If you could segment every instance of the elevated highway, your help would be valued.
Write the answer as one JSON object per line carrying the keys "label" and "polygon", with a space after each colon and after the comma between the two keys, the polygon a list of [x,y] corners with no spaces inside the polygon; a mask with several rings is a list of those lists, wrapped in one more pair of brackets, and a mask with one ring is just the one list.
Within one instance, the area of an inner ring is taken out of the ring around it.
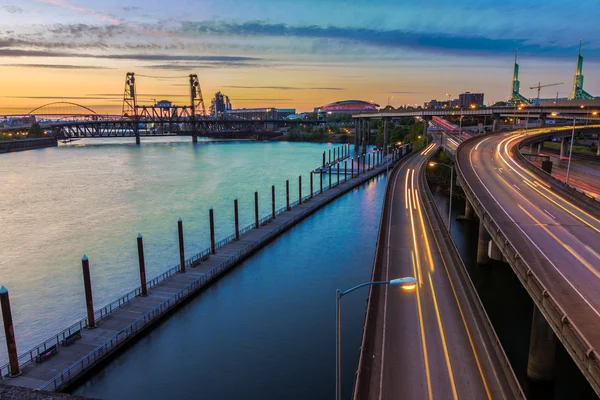
{"label": "elevated highway", "polygon": [[[559,339],[596,392],[600,396],[600,367],[597,350],[600,346],[600,292],[598,288],[600,276],[600,222],[598,209],[588,202],[581,201],[566,188],[553,184],[515,160],[520,142],[526,139],[531,141],[549,134],[548,130],[541,129],[527,132],[494,134],[465,141],[457,150],[457,174],[468,200],[466,214],[475,212],[480,219],[478,262],[484,263],[491,257],[503,259],[509,263],[537,306],[534,310],[528,367],[529,378],[536,380],[551,380],[553,375],[555,336]],[[564,128],[564,132],[552,133],[558,135],[570,133],[570,128]]]}
{"label": "elevated highway", "polygon": [[418,282],[415,292],[408,293],[393,287],[371,287],[362,348],[353,399],[430,399],[434,398],[453,399],[512,399],[524,397],[448,233],[437,210],[425,181],[424,172],[428,159],[439,149],[439,144],[432,144],[427,148],[413,155],[393,170],[388,186],[381,223],[372,280],[386,280],[404,276],[415,276]]}

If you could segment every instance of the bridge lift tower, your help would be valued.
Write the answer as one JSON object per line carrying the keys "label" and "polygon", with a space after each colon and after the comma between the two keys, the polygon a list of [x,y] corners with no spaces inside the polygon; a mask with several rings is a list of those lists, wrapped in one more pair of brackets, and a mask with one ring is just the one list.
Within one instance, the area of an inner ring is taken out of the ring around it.
{"label": "bridge lift tower", "polygon": [[122,110],[122,117],[137,117],[137,104],[135,82],[135,73],[131,72],[127,72],[126,77]]}

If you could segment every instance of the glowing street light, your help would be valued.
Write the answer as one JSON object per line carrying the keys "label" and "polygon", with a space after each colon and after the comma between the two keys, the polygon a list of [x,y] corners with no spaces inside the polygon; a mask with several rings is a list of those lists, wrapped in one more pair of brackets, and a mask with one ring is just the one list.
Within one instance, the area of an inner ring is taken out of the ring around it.
{"label": "glowing street light", "polygon": [[451,232],[451,209],[452,205],[453,189],[453,184],[454,166],[448,164],[436,162],[430,162],[428,166],[433,167],[439,165],[445,166],[451,169],[451,173],[450,192],[449,206],[448,215],[448,230],[450,234]]}
{"label": "glowing street light", "polygon": [[344,291],[336,290],[336,360],[336,400],[341,400],[341,317],[341,303],[340,301],[343,296],[352,292],[362,287],[374,285],[389,285],[398,286],[405,291],[411,291],[416,288],[417,280],[413,277],[405,277],[384,281],[365,282]]}

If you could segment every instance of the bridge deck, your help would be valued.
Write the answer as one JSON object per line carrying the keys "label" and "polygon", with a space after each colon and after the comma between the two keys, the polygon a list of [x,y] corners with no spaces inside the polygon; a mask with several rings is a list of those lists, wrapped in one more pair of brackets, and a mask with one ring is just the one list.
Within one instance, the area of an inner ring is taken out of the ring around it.
{"label": "bridge deck", "polygon": [[158,320],[174,307],[198,291],[246,257],[310,214],[331,201],[382,172],[386,169],[385,165],[381,165],[346,182],[338,184],[334,180],[333,187],[320,194],[315,193],[314,198],[292,207],[290,211],[281,212],[275,219],[269,219],[257,229],[253,229],[241,236],[239,241],[232,241],[217,249],[217,253],[183,273],[176,273],[149,289],[147,297],[136,296],[117,309],[110,312],[97,322],[97,329],[81,329],[81,338],[68,346],[58,346],[58,353],[39,364],[34,361],[22,365],[22,375],[15,378],[2,377],[5,384],[50,390],[59,390],[72,382],[135,336],[145,331],[148,326]]}
{"label": "bridge deck", "polygon": [[451,399],[520,398],[524,397],[501,348],[483,308],[453,244],[440,217],[435,218],[432,201],[423,175],[428,158],[439,146],[424,150],[408,159],[394,171],[388,190],[374,268],[373,280],[386,280],[406,276],[415,276],[418,282],[416,291],[408,293],[394,287],[373,287],[370,296],[364,345],[354,399],[437,398]]}

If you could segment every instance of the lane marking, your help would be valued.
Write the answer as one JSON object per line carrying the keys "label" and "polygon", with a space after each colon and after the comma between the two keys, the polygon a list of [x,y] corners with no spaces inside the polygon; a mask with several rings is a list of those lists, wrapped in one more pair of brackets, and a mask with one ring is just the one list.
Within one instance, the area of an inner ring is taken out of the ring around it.
{"label": "lane marking", "polygon": [[599,279],[600,279],[600,273],[584,259],[576,252],[573,249],[573,248],[562,241],[553,233],[541,222],[537,219],[523,207],[518,203],[518,207],[525,213],[540,227],[558,243],[560,244],[574,257]]}
{"label": "lane marking", "polygon": [[574,285],[547,256],[531,238],[516,222],[506,210],[492,194],[488,187],[483,183],[483,181],[477,172],[473,164],[472,158],[473,148],[469,153],[469,160],[472,169],[480,183],[490,196],[494,200],[498,206],[507,216],[512,222],[523,234],[533,245],[539,252],[550,264],[554,269],[580,297],[594,312],[600,318],[600,313]]}
{"label": "lane marking", "polygon": [[457,392],[455,384],[454,377],[448,352],[445,336],[441,319],[434,287],[431,276],[431,273],[429,273],[429,280],[431,288],[432,296],[439,329],[440,334],[442,341],[443,349],[451,385],[452,389],[453,399],[456,400],[458,399]]}
{"label": "lane marking", "polygon": [[[453,295],[463,323],[463,325],[467,334],[472,351],[488,398],[488,400],[493,400],[477,353],[464,313],[451,277],[447,264],[436,235],[433,235],[434,240],[438,249],[438,253],[443,265],[451,287]],[[487,346],[484,340],[482,340],[482,345],[490,365],[493,365],[492,359]],[[497,374],[495,368],[491,368],[495,377],[499,387],[504,391],[503,387]],[[433,232],[433,228],[431,220],[428,214],[426,213],[429,227]],[[475,327],[480,337],[484,337],[476,322]]]}
{"label": "lane marking", "polygon": [[549,210],[544,209],[542,210],[548,214],[548,215],[554,219],[555,219],[557,218],[548,211]]}
{"label": "lane marking", "polygon": [[[417,304],[418,310],[420,330],[421,340],[424,360],[426,376],[427,387],[428,393],[428,399],[432,400],[433,398],[430,373],[429,369],[427,347],[425,337],[425,333],[422,312],[420,297],[420,287],[418,284],[415,289],[416,291]],[[417,272],[413,264],[413,270],[414,276],[417,276]],[[381,391],[379,399],[381,400]]]}
{"label": "lane marking", "polygon": [[414,175],[415,171],[416,170],[412,169],[411,180],[411,186],[413,197],[413,206],[415,210],[417,206],[416,203],[415,191],[414,184]]}

